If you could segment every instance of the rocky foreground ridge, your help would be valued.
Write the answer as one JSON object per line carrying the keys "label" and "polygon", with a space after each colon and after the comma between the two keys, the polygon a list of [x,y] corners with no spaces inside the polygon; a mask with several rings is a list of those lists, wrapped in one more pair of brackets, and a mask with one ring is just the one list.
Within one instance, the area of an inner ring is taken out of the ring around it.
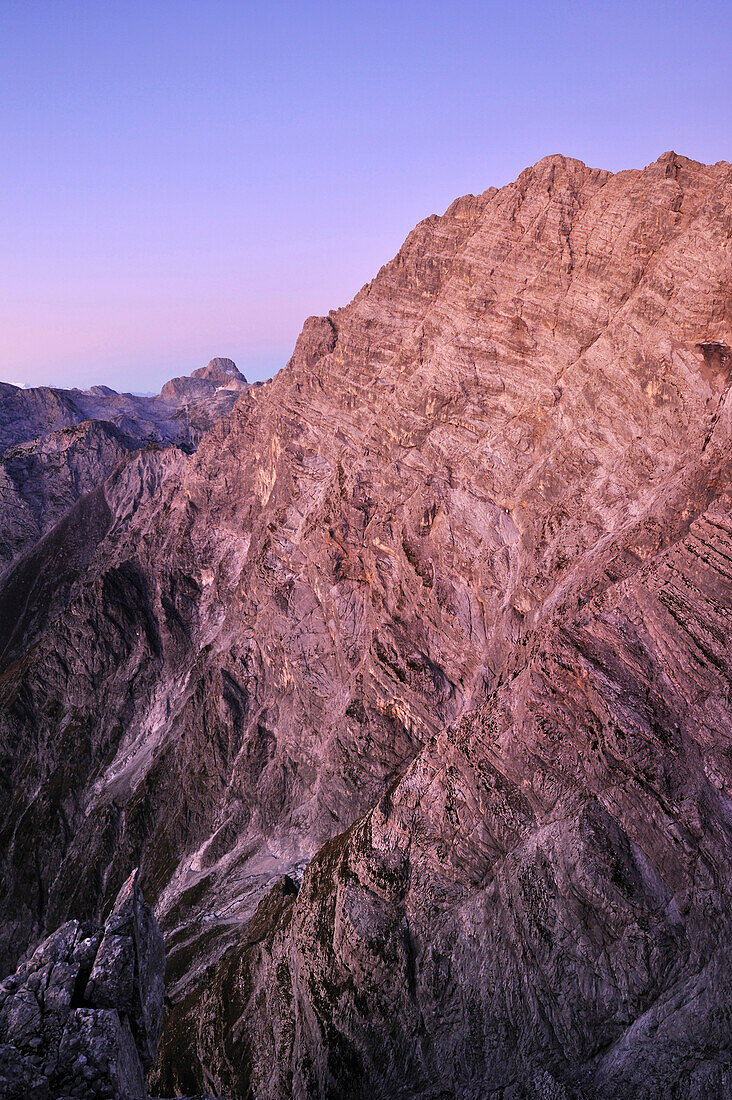
{"label": "rocky foreground ridge", "polygon": [[190,455],[175,447],[134,450],[0,577],[0,889],[4,901],[0,953],[7,973],[27,947],[69,918],[98,920],[138,864],[166,941],[169,1003],[150,1086],[160,1095],[204,1091],[244,1097],[585,1098],[727,1097],[732,1091],[732,776],[729,639],[732,560],[732,166],[704,166],[669,152],[644,170],[610,174],[560,156],[543,159],[505,188],[463,198],[413,230],[398,255],[344,308],[306,322],[290,362],[267,387],[248,388]]}
{"label": "rocky foreground ridge", "polygon": [[73,920],[64,924],[29,955],[14,975],[0,984],[0,1095],[11,1100],[48,1100],[52,1097],[122,1098],[147,1096],[144,1074],[154,1059],[162,1019],[164,980],[164,945],[153,913],[143,900],[135,871],[122,889],[103,928]]}
{"label": "rocky foreground ridge", "polygon": [[[163,941],[154,914],[143,898],[137,868],[122,888],[103,927],[73,920],[63,925],[24,958],[15,974],[0,983],[0,1095],[6,1100],[144,1100],[148,1095],[144,1078],[154,1059],[163,1013],[165,956]],[[204,1096],[187,1100],[208,1100]]]}

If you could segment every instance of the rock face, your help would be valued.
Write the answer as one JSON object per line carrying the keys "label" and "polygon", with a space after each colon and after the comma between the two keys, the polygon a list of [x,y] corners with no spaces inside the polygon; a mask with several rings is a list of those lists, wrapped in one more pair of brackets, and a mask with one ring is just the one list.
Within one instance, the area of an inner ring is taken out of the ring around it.
{"label": "rock face", "polygon": [[160,1031],[163,1005],[165,955],[163,941],[153,913],[142,897],[136,871],[124,885],[103,929],[72,919],[37,947],[13,976],[0,983],[0,1094],[8,1100],[54,1100],[58,1097],[80,1097],[89,1100],[136,1100],[147,1095],[144,1073],[152,1064]]}
{"label": "rock face", "polygon": [[[214,394],[222,393],[238,395],[247,385],[246,380],[231,359],[217,357],[211,360],[205,367],[195,370],[190,377],[181,377],[173,379],[165,384],[160,395],[161,399],[175,403],[183,397],[190,399],[210,398]],[[219,398],[219,402],[224,402],[226,398]]]}
{"label": "rock face", "polygon": [[654,1098],[724,1097],[730,1093],[732,796],[730,627],[732,539],[732,169],[667,154],[646,169],[613,175],[562,157],[545,158],[504,189],[462,198],[415,228],[400,252],[346,308],[307,321],[290,362],[267,387],[247,389],[191,456],[173,448],[135,452],[4,574],[1,587],[0,886],[5,903],[0,949],[9,968],[28,942],[74,914],[95,919],[134,865],[143,867],[166,940],[170,1002],[152,1079],[158,1093],[215,1091],[257,1097]]}

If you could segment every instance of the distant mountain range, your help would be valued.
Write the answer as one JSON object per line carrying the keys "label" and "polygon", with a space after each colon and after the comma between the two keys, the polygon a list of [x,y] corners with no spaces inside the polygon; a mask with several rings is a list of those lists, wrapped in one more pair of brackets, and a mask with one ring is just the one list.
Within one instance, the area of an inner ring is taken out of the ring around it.
{"label": "distant mountain range", "polygon": [[0,382],[0,505],[4,519],[0,535],[0,572],[68,512],[75,501],[102,483],[119,463],[144,446],[177,447],[191,455],[205,432],[230,411],[239,394],[247,388],[247,381],[230,359],[216,358],[187,377],[178,377],[166,383],[159,395],[145,396],[118,393],[106,386],[95,386],[86,391],[45,387],[23,388]]}

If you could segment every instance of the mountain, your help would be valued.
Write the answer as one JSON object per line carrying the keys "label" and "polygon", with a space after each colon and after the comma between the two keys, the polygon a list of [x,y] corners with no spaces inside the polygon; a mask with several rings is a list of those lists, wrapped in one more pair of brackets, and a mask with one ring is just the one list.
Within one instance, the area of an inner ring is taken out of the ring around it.
{"label": "mountain", "polygon": [[[462,198],[415,228],[396,257],[344,308],[306,322],[289,363],[267,386],[242,388],[230,413],[206,430],[193,454],[180,446],[132,448],[0,577],[0,894],[3,899],[1,963],[10,972],[22,951],[67,919],[99,921],[136,865],[166,940],[168,1003],[152,1086],[158,1095],[208,1090],[243,1097],[581,1098],[724,1097],[732,1092],[732,777],[729,638],[732,556],[732,165],[705,166],[668,152],[645,170],[611,174],[558,155],[541,160],[507,187]],[[227,385],[217,366],[208,385]]]}

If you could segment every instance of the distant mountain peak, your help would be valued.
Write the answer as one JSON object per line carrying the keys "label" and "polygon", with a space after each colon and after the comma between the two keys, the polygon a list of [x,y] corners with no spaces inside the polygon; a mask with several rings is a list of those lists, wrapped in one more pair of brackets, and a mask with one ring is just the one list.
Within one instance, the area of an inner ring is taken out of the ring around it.
{"label": "distant mountain peak", "polygon": [[192,398],[223,389],[238,391],[248,387],[248,382],[232,360],[224,357],[215,357],[209,361],[207,365],[192,372],[190,376],[180,376],[167,381],[161,391],[160,397],[166,401],[178,401],[184,398]]}
{"label": "distant mountain peak", "polygon": [[225,357],[213,357],[206,366],[193,371],[191,377],[218,383],[225,384],[234,380],[246,383],[246,378],[238,369],[233,360]]}

